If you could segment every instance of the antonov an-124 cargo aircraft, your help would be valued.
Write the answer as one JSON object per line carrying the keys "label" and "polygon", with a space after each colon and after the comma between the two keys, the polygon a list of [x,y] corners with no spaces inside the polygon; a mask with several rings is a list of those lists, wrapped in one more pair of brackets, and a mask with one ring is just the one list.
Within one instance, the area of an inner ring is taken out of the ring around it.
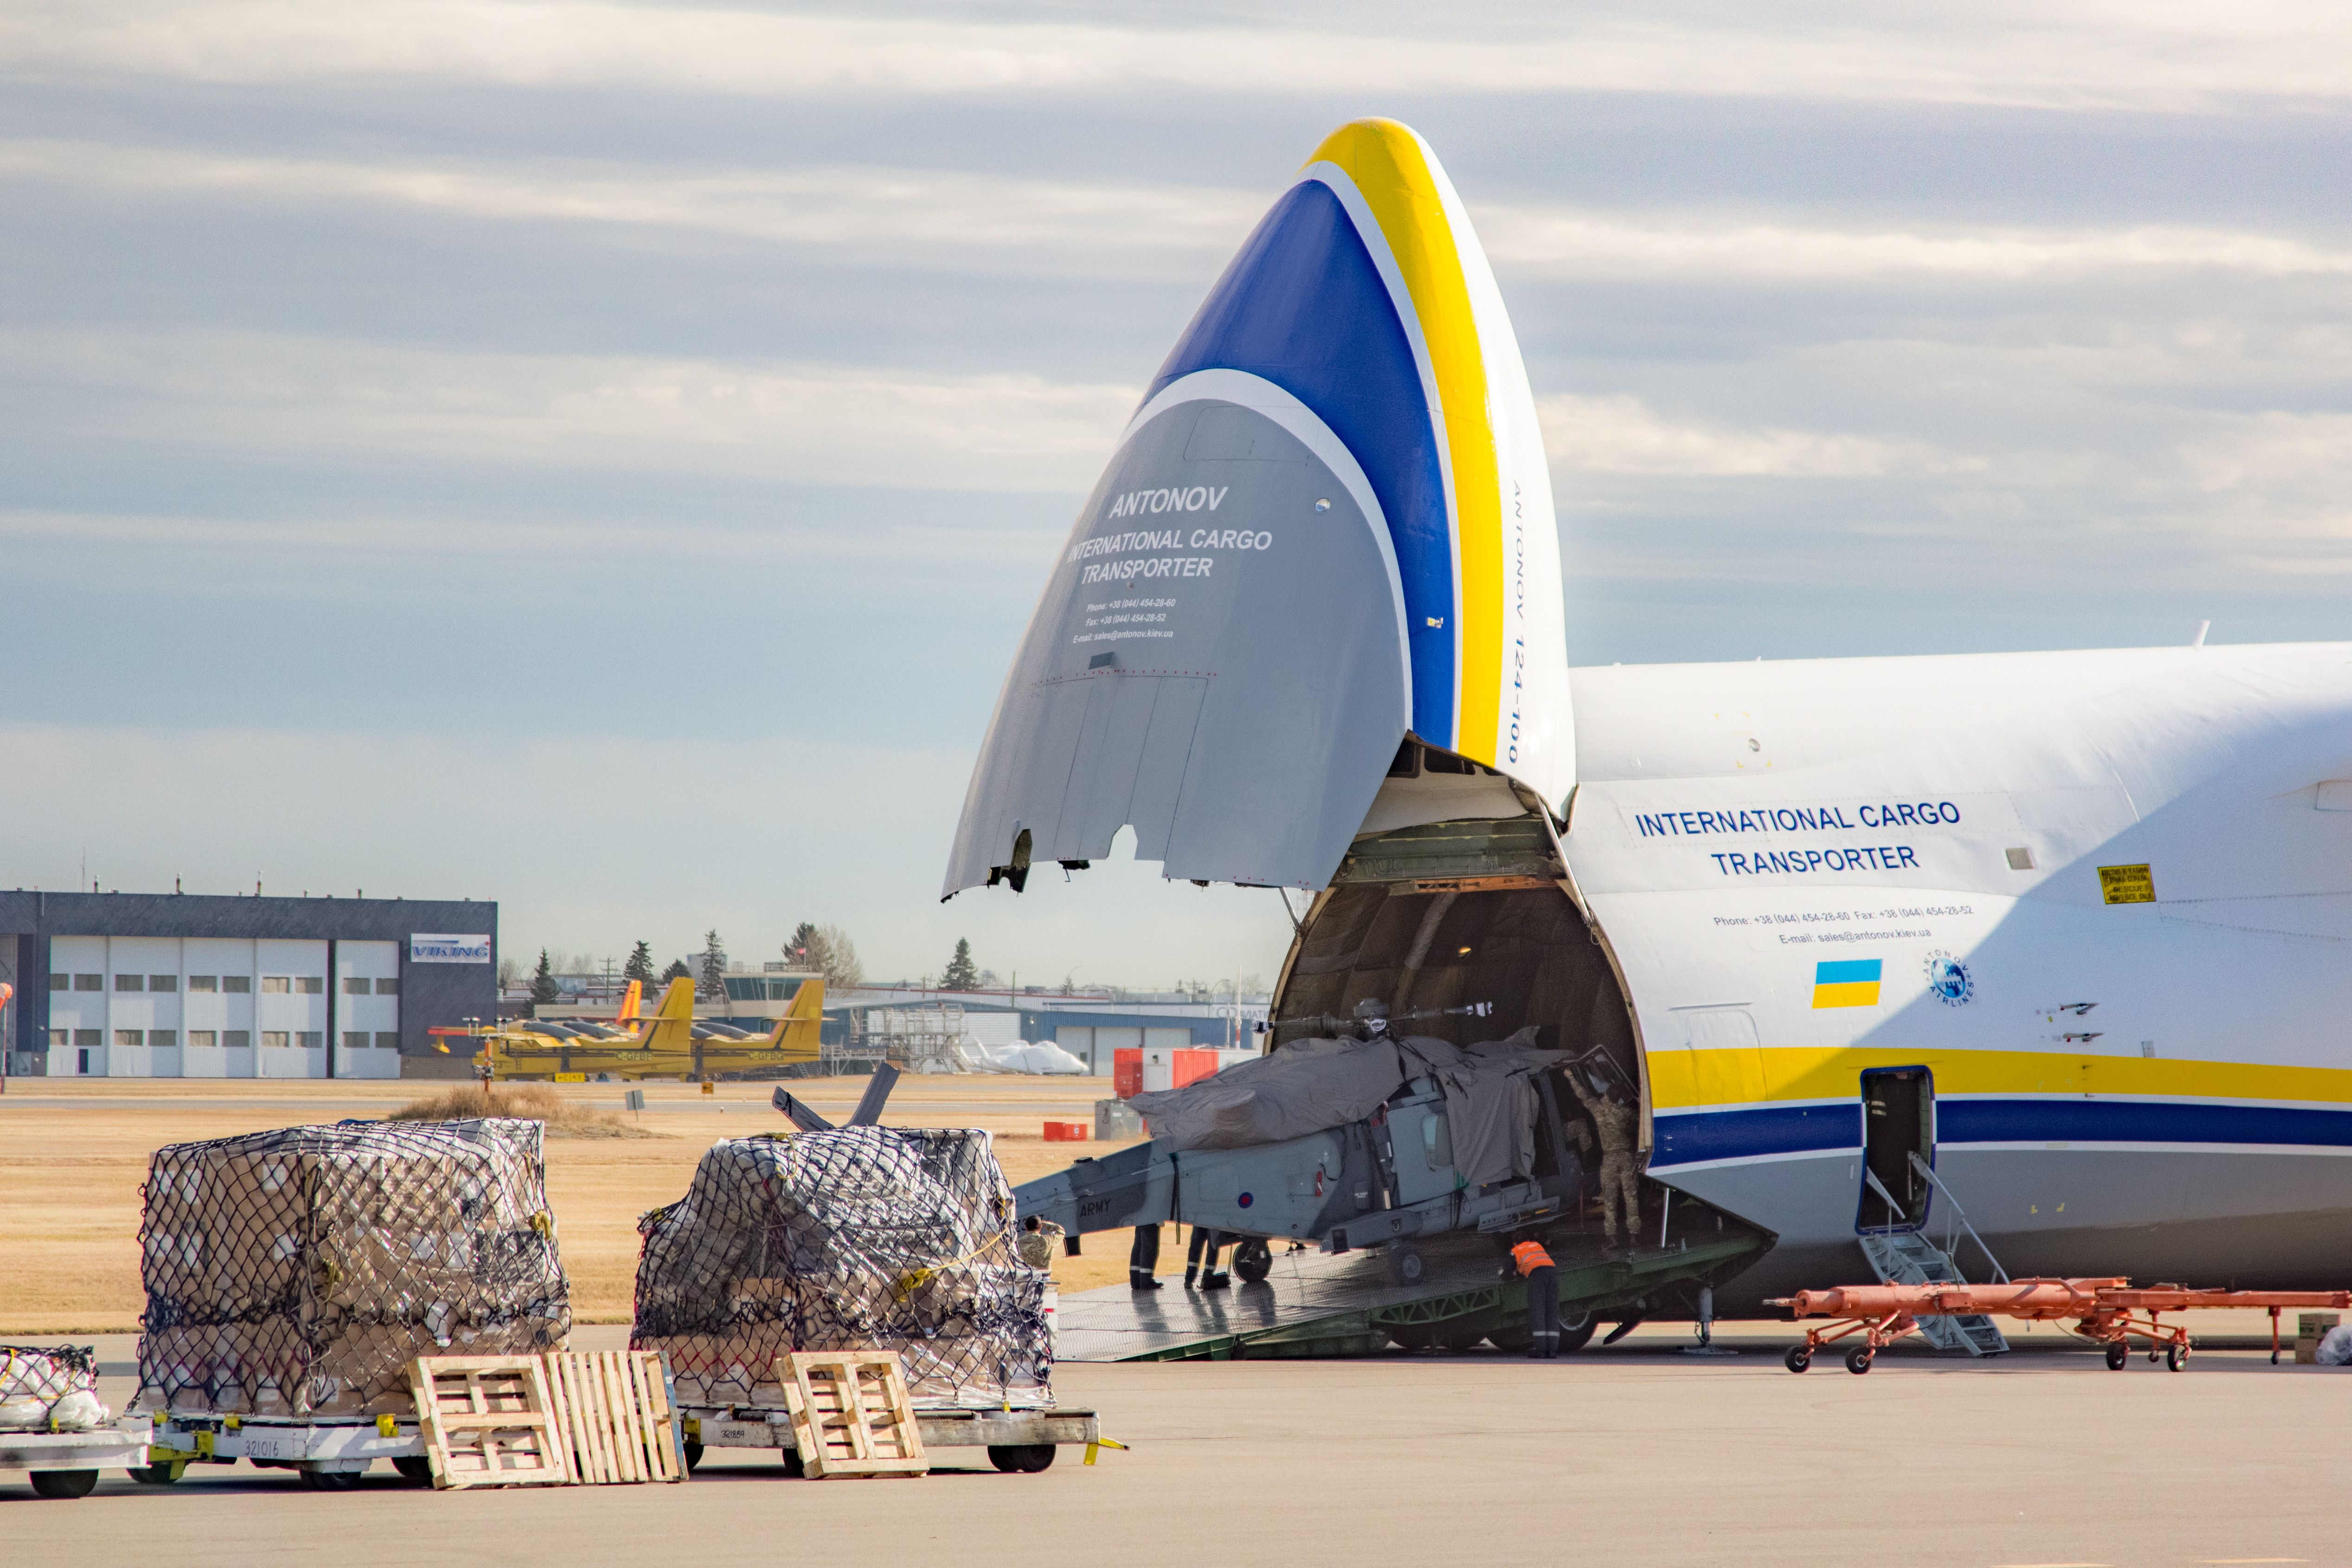
{"label": "antonov an-124 cargo aircraft", "polygon": [[2341,1286],[2352,1269],[2352,646],[2306,644],[1569,668],[1553,500],[1534,404],[1502,298],[1458,196],[1428,144],[1404,125],[1368,119],[1333,132],[1251,234],[1160,366],[1059,553],[996,707],[953,846],[947,893],[1106,858],[1122,827],[1169,878],[1307,890],[1273,1002],[1277,1043],[1375,997],[1397,1016],[1491,1002],[1491,1014],[1412,1026],[1464,1044],[1528,1025],[1638,1099],[1645,1177],[1769,1236],[1771,1249],[1717,1298],[1719,1309],[1864,1275],[1857,1240],[1962,1212],[2006,1270],[2285,1288]]}

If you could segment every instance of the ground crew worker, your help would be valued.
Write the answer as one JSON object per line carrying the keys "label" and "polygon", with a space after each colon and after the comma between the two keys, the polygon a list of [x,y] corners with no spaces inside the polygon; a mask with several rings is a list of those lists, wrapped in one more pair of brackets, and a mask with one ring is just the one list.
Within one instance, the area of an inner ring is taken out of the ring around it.
{"label": "ground crew worker", "polygon": [[1033,1215],[1024,1220],[1015,1238],[1015,1249],[1022,1261],[1032,1268],[1050,1272],[1056,1243],[1065,1234],[1064,1227]]}
{"label": "ground crew worker", "polygon": [[1161,1289],[1155,1273],[1160,1244],[1160,1226],[1155,1224],[1134,1227],[1129,1263],[1130,1289],[1139,1290]]}
{"label": "ground crew worker", "polygon": [[1549,1253],[1538,1241],[1530,1237],[1514,1245],[1509,1251],[1513,1266],[1525,1280],[1527,1316],[1534,1335],[1528,1354],[1529,1359],[1554,1359],[1559,1354],[1561,1333],[1561,1319],[1556,1268]]}
{"label": "ground crew worker", "polygon": [[1229,1277],[1219,1268],[1219,1256],[1225,1243],[1223,1233],[1204,1226],[1195,1226],[1192,1231],[1184,1277],[1185,1288],[1192,1289],[1197,1273],[1202,1289],[1221,1289],[1229,1288]]}
{"label": "ground crew worker", "polygon": [[1612,1247],[1618,1242],[1619,1211],[1622,1207],[1626,1246],[1633,1247],[1640,1230],[1639,1172],[1635,1153],[1635,1110],[1619,1092],[1596,1079],[1591,1092],[1571,1067],[1565,1074],[1571,1089],[1591,1118],[1601,1152],[1599,1174],[1606,1240]]}

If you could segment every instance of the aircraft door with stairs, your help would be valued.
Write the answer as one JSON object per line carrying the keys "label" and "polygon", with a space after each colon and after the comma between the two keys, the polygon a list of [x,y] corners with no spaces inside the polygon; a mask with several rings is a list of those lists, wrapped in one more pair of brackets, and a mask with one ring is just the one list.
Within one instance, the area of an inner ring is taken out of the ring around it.
{"label": "aircraft door with stairs", "polygon": [[[1934,1174],[1935,1110],[1933,1075],[1925,1066],[1868,1070],[1862,1075],[1863,1152],[1856,1231],[1864,1255],[1881,1281],[1898,1285],[1964,1281],[1952,1255],[1929,1237],[1925,1229],[1938,1184]],[[2007,1341],[1989,1316],[1921,1317],[1921,1334],[1938,1348],[1990,1356],[2008,1350]]]}
{"label": "aircraft door with stairs", "polygon": [[1933,1074],[1922,1067],[1877,1069],[1861,1075],[1864,1154],[1856,1230],[1863,1234],[1918,1230],[1926,1223],[1933,1195],[1931,1186],[1912,1160],[1915,1153],[1932,1169],[1935,1144]]}

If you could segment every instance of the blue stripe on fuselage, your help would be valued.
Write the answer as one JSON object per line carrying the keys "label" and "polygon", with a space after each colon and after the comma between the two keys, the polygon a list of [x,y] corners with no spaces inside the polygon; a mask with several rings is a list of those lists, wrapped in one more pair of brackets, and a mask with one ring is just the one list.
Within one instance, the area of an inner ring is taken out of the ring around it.
{"label": "blue stripe on fuselage", "polygon": [[2342,1110],[2176,1102],[1998,1100],[1939,1100],[1937,1115],[1938,1143],[2051,1142],[2321,1145],[2352,1146],[2352,1106]]}
{"label": "blue stripe on fuselage", "polygon": [[1145,401],[1181,376],[1207,368],[1230,368],[1262,376],[1296,396],[1328,425],[1360,464],[1384,512],[1393,542],[1408,620],[1414,732],[1441,745],[1454,745],[1453,550],[1434,432],[1412,350],[1379,272],[1340,202],[1327,185],[1304,180],[1280,198],[1244,243],[1176,343],[1145,395]]}
{"label": "blue stripe on fuselage", "polygon": [[1860,1147],[1860,1105],[1769,1106],[1731,1110],[1655,1114],[1652,1168],[1706,1161]]}
{"label": "blue stripe on fuselage", "polygon": [[[1979,1099],[1942,1099],[1937,1104],[1937,1145],[2003,1142],[2300,1145],[2352,1148],[2352,1105],[2341,1110],[2199,1103]],[[1653,1169],[1710,1161],[1859,1148],[1859,1107],[1815,1105],[1657,1114],[1654,1120]]]}

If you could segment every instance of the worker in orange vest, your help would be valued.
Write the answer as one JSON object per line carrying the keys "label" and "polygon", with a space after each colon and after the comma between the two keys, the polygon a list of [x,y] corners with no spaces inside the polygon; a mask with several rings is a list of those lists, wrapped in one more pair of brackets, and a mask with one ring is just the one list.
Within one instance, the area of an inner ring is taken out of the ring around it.
{"label": "worker in orange vest", "polygon": [[1529,1359],[1553,1359],[1558,1355],[1561,1338],[1561,1319],[1556,1265],[1540,1242],[1530,1236],[1510,1247],[1511,1263],[1526,1283],[1526,1313],[1534,1336],[1528,1353]]}

